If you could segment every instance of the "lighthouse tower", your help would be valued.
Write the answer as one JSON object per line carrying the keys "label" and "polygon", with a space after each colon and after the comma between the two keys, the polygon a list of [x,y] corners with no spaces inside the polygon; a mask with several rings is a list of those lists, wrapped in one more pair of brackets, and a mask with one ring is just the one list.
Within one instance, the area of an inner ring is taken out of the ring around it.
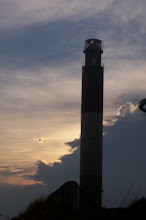
{"label": "lighthouse tower", "polygon": [[81,205],[85,203],[95,204],[93,205],[100,207],[102,203],[102,143],[103,121],[103,68],[101,65],[101,54],[103,53],[102,48],[101,40],[95,39],[89,39],[85,41],[85,46],[84,50],[85,56],[85,64],[82,68],[82,93],[81,116],[81,138],[80,161],[80,201]]}

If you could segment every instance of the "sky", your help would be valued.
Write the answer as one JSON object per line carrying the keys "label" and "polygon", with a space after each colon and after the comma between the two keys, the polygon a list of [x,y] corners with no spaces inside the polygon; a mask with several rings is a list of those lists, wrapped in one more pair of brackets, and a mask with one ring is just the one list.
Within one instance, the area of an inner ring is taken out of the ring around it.
{"label": "sky", "polygon": [[34,198],[50,193],[66,181],[71,180],[79,181],[79,167],[81,87],[82,66],[84,62],[83,48],[86,39],[93,38],[101,39],[103,43],[102,65],[104,65],[104,126],[103,149],[103,205],[107,207],[120,205],[120,203],[132,184],[131,192],[127,202],[131,199],[146,193],[145,160],[146,151],[145,144],[146,117],[138,108],[139,101],[145,97],[146,91],[146,52],[145,47],[146,43],[146,17],[145,10],[146,0],[76,0],[72,1],[62,0],[0,0],[0,122],[0,199],[0,214],[14,216],[24,209]]}

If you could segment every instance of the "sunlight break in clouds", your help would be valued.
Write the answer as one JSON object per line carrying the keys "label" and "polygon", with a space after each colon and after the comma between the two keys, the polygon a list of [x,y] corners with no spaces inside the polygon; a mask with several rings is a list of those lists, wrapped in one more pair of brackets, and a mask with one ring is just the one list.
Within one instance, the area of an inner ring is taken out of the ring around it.
{"label": "sunlight break in clouds", "polygon": [[[106,127],[110,127],[115,125],[118,121],[120,116],[121,117],[124,118],[130,116],[131,116],[138,111],[138,107],[137,103],[135,106],[132,102],[126,102],[126,103],[120,106],[117,111],[115,115],[110,118],[109,120],[107,119],[103,121],[103,125]],[[108,132],[103,132],[104,137],[107,133]]]}
{"label": "sunlight break in clouds", "polygon": [[121,106],[120,107],[117,112],[117,116],[125,117],[126,116],[130,114],[136,113],[134,112],[137,111],[138,107],[138,105],[135,105],[130,102],[125,102],[127,103]]}

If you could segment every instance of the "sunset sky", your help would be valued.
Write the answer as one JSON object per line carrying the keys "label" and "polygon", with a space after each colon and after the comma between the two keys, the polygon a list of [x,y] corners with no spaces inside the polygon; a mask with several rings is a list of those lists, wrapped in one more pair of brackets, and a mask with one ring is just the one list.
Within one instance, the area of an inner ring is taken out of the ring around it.
{"label": "sunset sky", "polygon": [[[0,0],[0,128],[0,213],[13,216],[19,213],[36,196],[49,193],[65,181],[72,179],[78,181],[79,159],[80,119],[81,95],[81,83],[82,65],[84,61],[83,49],[85,40],[89,38],[97,38],[103,40],[103,49],[102,62],[104,66],[104,120],[105,130],[104,141],[103,170],[106,174],[103,178],[105,188],[103,198],[104,206],[117,205],[129,188],[133,178],[140,180],[135,185],[133,194],[139,190],[146,194],[146,187],[142,188],[141,184],[146,182],[145,172],[141,167],[146,167],[144,163],[146,152],[145,143],[146,119],[143,113],[139,111],[138,104],[141,99],[146,98],[146,15],[145,11],[146,5],[146,0],[76,0],[72,1],[64,0]],[[120,162],[109,160],[110,156],[114,158],[125,153],[129,158],[125,159],[125,165],[122,169],[123,158]],[[130,161],[136,161],[140,171],[137,175]],[[130,164],[131,169],[123,174]],[[112,191],[115,185],[116,193]],[[135,159],[136,154],[140,156]],[[137,146],[142,146],[141,150]],[[122,192],[120,196],[120,187]]]}

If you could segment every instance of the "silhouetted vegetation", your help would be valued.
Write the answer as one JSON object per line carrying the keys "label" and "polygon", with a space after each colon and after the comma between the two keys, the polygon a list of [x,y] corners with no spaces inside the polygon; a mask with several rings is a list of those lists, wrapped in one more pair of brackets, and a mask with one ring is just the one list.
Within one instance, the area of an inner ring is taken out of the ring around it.
{"label": "silhouetted vegetation", "polygon": [[60,220],[69,219],[69,217],[72,217],[72,219],[76,219],[77,213],[72,207],[73,207],[72,202],[68,200],[68,201],[64,199],[52,198],[50,200],[49,196],[48,198],[43,198],[37,199],[30,204],[23,213],[21,213],[18,217],[14,218],[11,219],[14,220],[47,220],[51,219],[55,220],[60,219]]}
{"label": "silhouetted vegetation", "polygon": [[98,219],[117,220],[135,218],[140,219],[144,219],[146,216],[146,199],[143,197],[137,200],[135,200],[128,206],[124,208],[102,208],[95,210],[86,210],[84,216],[80,216],[79,212],[73,209],[73,205],[71,201],[63,199],[53,198],[51,198],[51,200],[48,196],[47,198],[43,198],[37,199],[28,206],[25,211],[15,218],[10,219],[13,220],[70,220],[89,219],[89,220],[94,218],[91,217],[96,216],[94,219]]}

